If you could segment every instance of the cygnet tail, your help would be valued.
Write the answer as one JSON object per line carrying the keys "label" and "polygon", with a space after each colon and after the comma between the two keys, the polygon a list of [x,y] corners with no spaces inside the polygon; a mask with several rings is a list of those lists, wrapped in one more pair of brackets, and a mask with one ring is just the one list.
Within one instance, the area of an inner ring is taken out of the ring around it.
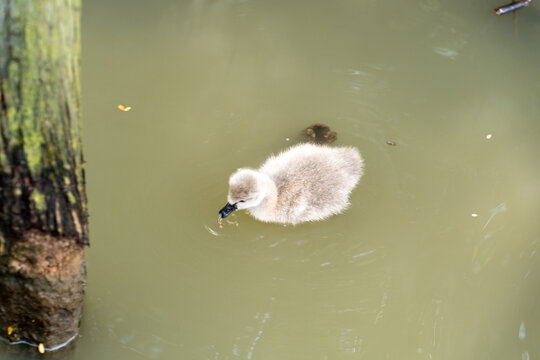
{"label": "cygnet tail", "polygon": [[342,161],[342,169],[348,174],[356,179],[355,183],[357,183],[363,174],[364,170],[364,162],[359,152],[356,148],[349,147],[345,147],[340,149],[343,156],[341,157]]}

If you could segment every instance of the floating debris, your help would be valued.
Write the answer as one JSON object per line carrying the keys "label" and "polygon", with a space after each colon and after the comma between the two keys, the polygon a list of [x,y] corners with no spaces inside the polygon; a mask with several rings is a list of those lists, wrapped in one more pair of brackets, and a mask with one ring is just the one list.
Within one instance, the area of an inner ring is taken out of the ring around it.
{"label": "floating debris", "polygon": [[126,112],[131,110],[132,108],[130,106],[118,105],[117,108],[122,111],[125,111]]}
{"label": "floating debris", "polygon": [[10,335],[13,333],[13,329],[10,325],[7,329],[7,334]]}
{"label": "floating debris", "polygon": [[[43,354],[46,351],[55,351],[64,347],[71,343],[74,339],[78,337],[80,335],[77,333],[74,335],[65,342],[56,346],[49,348],[45,348],[44,344],[43,343],[37,344],[22,340],[12,342],[8,340],[7,343],[10,345],[18,345],[22,344],[37,348],[39,352]],[[2,339],[0,336],[0,341],[2,341]]]}
{"label": "floating debris", "polygon": [[487,134],[486,136],[486,140],[487,138],[488,140],[492,138],[492,134]]}
{"label": "floating debris", "polygon": [[532,0],[521,0],[519,1],[513,1],[512,3],[495,8],[494,11],[496,15],[503,15],[510,12],[517,10],[530,4]]}
{"label": "floating debris", "polygon": [[392,146],[396,146],[397,144],[396,142],[392,141],[386,141],[386,144]]}
{"label": "floating debris", "polygon": [[479,215],[476,213],[472,213],[471,215],[472,217],[476,217]]}
{"label": "floating debris", "polygon": [[285,138],[286,141],[290,141],[290,138]]}

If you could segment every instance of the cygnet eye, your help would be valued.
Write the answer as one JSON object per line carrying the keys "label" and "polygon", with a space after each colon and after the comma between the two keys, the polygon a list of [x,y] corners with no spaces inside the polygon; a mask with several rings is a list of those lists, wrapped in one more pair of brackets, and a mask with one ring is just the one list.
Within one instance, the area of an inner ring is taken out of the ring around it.
{"label": "cygnet eye", "polygon": [[241,201],[238,201],[242,203],[246,201],[244,200],[240,200]]}

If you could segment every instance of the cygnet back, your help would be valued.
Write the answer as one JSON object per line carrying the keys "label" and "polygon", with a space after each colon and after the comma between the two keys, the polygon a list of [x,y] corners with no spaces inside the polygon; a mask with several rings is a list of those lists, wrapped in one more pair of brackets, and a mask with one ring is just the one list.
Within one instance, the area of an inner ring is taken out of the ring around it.
{"label": "cygnet back", "polygon": [[[241,170],[231,176],[229,195],[229,203],[220,213],[224,217],[233,210],[245,208],[257,219],[267,222],[290,223],[295,224],[307,221],[321,220],[331,215],[341,213],[349,204],[349,194],[358,182],[363,173],[363,161],[358,151],[351,147],[330,147],[322,145],[308,144],[301,144],[292,147],[277,155],[269,157],[257,171],[249,169],[251,176],[257,179],[257,186],[251,185],[250,188],[257,188],[260,195],[257,201],[249,200],[258,197],[252,193],[250,199],[233,196],[238,192],[238,188],[247,185],[237,181],[244,176],[236,176]],[[225,211],[228,205],[230,211]]]}

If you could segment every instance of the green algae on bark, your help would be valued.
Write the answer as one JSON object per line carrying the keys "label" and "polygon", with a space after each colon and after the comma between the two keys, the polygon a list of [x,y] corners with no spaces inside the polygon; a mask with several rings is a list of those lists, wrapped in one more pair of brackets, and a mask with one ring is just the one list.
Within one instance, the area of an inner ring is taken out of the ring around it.
{"label": "green algae on bark", "polygon": [[87,205],[85,191],[84,166],[81,142],[80,37],[80,0],[0,0],[0,228],[3,233],[11,237],[21,236],[27,229],[35,229],[52,234],[75,237],[82,244],[88,244],[87,215]]}

